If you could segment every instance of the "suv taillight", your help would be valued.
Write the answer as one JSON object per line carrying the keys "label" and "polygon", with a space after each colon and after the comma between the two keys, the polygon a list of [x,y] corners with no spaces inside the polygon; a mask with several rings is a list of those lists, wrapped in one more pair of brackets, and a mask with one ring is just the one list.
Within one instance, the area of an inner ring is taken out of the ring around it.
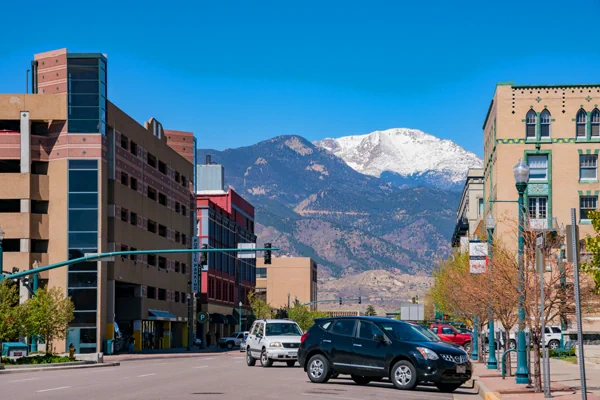
{"label": "suv taillight", "polygon": [[307,331],[306,333],[304,333],[301,337],[301,343],[302,343],[308,338],[309,334]]}

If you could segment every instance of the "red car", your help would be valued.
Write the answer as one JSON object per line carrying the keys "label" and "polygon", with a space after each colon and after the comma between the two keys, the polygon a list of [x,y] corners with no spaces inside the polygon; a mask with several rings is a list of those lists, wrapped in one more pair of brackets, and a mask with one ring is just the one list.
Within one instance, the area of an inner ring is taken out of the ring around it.
{"label": "red car", "polygon": [[471,343],[472,339],[471,335],[466,333],[462,333],[455,329],[452,325],[446,324],[432,324],[430,329],[440,337],[443,341],[447,341],[457,345],[462,346],[467,353],[471,353]]}

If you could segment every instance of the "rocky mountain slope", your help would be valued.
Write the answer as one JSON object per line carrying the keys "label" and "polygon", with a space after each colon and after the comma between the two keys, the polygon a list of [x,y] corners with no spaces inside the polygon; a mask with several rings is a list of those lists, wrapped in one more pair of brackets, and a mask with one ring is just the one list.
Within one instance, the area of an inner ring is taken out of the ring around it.
{"label": "rocky mountain slope", "polygon": [[[361,283],[350,278],[362,273],[375,270],[394,275],[400,274],[426,276],[434,266],[434,261],[449,254],[449,242],[455,221],[455,212],[459,199],[459,193],[431,187],[417,187],[399,188],[379,178],[359,173],[347,165],[342,159],[298,136],[280,136],[251,146],[223,151],[198,150],[198,160],[204,160],[207,154],[212,155],[212,160],[225,166],[226,183],[256,206],[256,228],[259,244],[271,242],[281,249],[279,255],[299,255],[312,257],[319,265],[319,274],[323,284],[320,299],[336,291],[334,282],[340,282],[339,290],[350,295],[353,290],[357,296]],[[396,303],[411,297],[403,297],[405,289],[397,293]],[[377,288],[371,294],[378,296]]]}
{"label": "rocky mountain slope", "polygon": [[355,170],[364,174],[381,178],[398,186],[414,186],[423,185],[456,190],[461,189],[469,167],[481,167],[483,161],[473,153],[467,151],[455,143],[449,140],[444,140],[415,129],[395,128],[382,131],[377,131],[364,135],[340,137],[336,139],[329,138],[313,143],[317,146],[326,149],[342,159]]}

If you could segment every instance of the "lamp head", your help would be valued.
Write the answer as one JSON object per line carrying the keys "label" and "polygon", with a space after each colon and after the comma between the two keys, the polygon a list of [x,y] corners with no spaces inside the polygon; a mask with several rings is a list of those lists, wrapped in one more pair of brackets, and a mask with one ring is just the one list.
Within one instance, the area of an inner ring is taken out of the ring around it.
{"label": "lamp head", "polygon": [[495,229],[496,225],[496,222],[491,213],[487,216],[485,223],[486,221],[486,227],[488,230],[492,230]]}
{"label": "lamp head", "polygon": [[558,230],[559,235],[563,237],[566,236],[566,229],[564,223],[562,224],[561,225]]}
{"label": "lamp head", "polygon": [[530,169],[528,165],[524,162],[523,158],[520,158],[518,163],[517,163],[513,169],[513,173],[514,175],[515,181],[517,184],[526,183],[528,182],[530,173]]}
{"label": "lamp head", "polygon": [[4,239],[5,235],[5,233],[1,227],[0,228],[0,241],[2,241]]}
{"label": "lamp head", "polygon": [[36,259],[33,263],[33,268],[35,269],[39,267],[39,263]]}

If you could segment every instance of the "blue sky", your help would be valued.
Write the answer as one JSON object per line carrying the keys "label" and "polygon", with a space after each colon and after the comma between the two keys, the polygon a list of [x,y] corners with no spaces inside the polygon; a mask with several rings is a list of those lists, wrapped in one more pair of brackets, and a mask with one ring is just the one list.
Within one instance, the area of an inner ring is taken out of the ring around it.
{"label": "blue sky", "polygon": [[0,42],[0,93],[24,92],[25,72],[34,53],[65,47],[74,52],[103,52],[109,56],[108,98],[142,123],[153,115],[167,128],[195,131],[200,147],[221,149],[251,144],[281,134],[299,134],[310,140],[356,134],[394,127],[417,128],[440,137],[451,139],[481,156],[482,152],[481,128],[496,82],[513,81],[518,84],[599,83],[600,48],[593,31],[598,27],[599,0],[572,3],[554,0],[527,2],[508,0],[502,2],[462,1],[318,1],[235,1],[231,0],[176,2],[154,1],[138,2],[120,1],[86,2],[70,0],[50,3],[30,0],[25,8],[13,1],[1,6],[3,18]]}

